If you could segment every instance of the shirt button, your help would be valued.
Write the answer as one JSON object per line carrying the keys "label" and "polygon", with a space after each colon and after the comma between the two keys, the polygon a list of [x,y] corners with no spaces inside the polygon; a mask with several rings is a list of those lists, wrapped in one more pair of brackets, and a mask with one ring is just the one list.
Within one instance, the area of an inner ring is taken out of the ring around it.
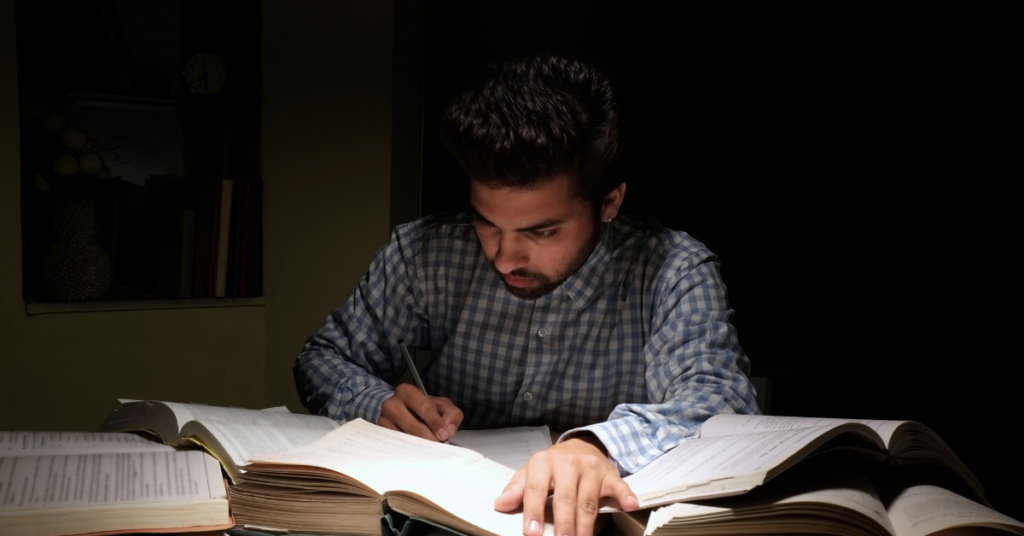
{"label": "shirt button", "polygon": [[637,464],[637,460],[636,456],[631,454],[632,455],[629,455],[628,460],[632,466]]}
{"label": "shirt button", "polygon": [[527,401],[531,401],[533,398],[533,396],[531,392],[527,392],[523,394],[523,399]]}
{"label": "shirt button", "polygon": [[538,337],[544,338],[548,333],[548,329],[546,328],[540,328],[537,333]]}

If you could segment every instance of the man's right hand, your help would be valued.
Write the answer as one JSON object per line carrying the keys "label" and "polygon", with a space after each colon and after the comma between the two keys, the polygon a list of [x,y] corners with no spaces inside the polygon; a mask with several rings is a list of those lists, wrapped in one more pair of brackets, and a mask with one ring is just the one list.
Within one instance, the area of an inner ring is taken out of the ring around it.
{"label": "man's right hand", "polygon": [[400,431],[426,439],[436,441],[446,441],[454,436],[463,419],[463,412],[446,397],[425,396],[414,384],[401,383],[396,387],[394,396],[381,403],[381,414],[378,420],[380,426]]}

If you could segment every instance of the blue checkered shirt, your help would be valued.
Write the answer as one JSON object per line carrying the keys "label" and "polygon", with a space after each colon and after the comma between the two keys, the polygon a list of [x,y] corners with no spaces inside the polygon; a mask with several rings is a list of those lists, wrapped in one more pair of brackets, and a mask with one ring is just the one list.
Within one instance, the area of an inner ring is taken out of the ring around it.
{"label": "blue checkered shirt", "polygon": [[469,213],[425,218],[396,228],[389,243],[376,253],[365,276],[359,281],[346,304],[330,314],[322,328],[308,340],[293,369],[301,400],[311,411],[343,422],[357,417],[377,423],[382,402],[394,394],[392,386],[407,367],[397,341],[432,349],[434,359],[422,376],[429,394],[448,397],[465,413],[462,429],[545,424],[556,430],[569,430],[562,439],[588,431],[601,440],[622,475],[635,472],[686,438],[698,435],[701,423],[716,413],[756,413],[754,390],[745,373],[750,364],[738,343],[716,258],[704,245],[682,232],[668,230],[653,222],[621,217],[606,227],[601,240],[583,267],[551,293],[530,302],[509,293],[483,253]]}

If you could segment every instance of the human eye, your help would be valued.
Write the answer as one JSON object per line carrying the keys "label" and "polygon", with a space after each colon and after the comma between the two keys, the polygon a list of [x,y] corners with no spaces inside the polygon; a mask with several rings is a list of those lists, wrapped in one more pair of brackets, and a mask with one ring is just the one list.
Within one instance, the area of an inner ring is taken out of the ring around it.
{"label": "human eye", "polygon": [[543,239],[547,238],[551,238],[558,234],[559,230],[558,228],[535,230],[530,231],[530,235],[536,238]]}

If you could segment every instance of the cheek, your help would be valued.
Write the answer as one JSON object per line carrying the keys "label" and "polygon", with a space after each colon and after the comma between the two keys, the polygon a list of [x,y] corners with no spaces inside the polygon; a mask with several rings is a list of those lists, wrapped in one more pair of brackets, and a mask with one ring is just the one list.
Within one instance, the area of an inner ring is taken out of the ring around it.
{"label": "cheek", "polygon": [[487,258],[493,261],[500,241],[500,234],[493,229],[483,228],[476,226],[476,232],[482,248]]}

